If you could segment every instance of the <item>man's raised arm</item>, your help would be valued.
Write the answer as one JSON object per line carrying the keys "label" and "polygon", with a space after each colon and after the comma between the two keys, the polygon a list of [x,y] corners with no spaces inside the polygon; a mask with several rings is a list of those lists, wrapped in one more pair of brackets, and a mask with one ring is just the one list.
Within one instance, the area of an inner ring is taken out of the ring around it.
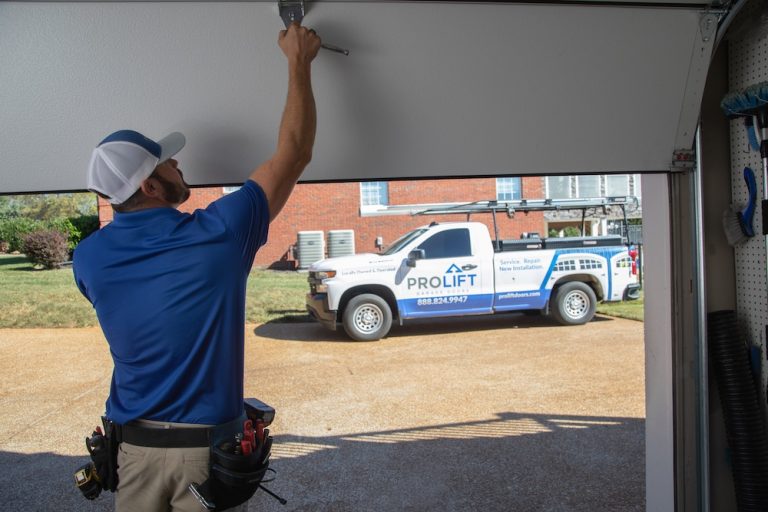
{"label": "man's raised arm", "polygon": [[311,63],[317,54],[321,44],[320,39],[314,31],[295,23],[280,33],[279,44],[288,61],[289,73],[287,98],[279,131],[277,148],[273,156],[252,172],[250,179],[262,186],[269,204],[270,221],[274,220],[285,204],[302,172],[311,159],[316,129],[316,109],[311,83]]}

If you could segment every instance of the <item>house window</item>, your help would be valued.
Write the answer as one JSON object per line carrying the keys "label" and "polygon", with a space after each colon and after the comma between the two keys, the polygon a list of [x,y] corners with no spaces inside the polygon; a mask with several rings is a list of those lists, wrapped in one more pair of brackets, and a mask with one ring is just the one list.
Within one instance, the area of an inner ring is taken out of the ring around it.
{"label": "house window", "polygon": [[388,195],[388,182],[360,182],[360,189],[361,207],[367,207],[384,206],[389,204]]}
{"label": "house window", "polygon": [[600,176],[594,175],[587,175],[585,176],[577,176],[577,182],[578,192],[577,197],[582,198],[594,198],[602,196],[600,189]]}
{"label": "house window", "polygon": [[619,196],[624,196],[629,195],[629,175],[606,175],[606,196],[610,197]]}
{"label": "house window", "polygon": [[571,177],[558,175],[559,176],[550,176],[546,177],[546,197],[550,199],[567,199],[571,197]]}
{"label": "house window", "polygon": [[546,197],[552,199],[614,197],[621,196],[633,195],[640,196],[640,175],[610,175],[546,176]]}
{"label": "house window", "polygon": [[517,177],[512,177],[508,178],[496,178],[496,199],[502,201],[521,199],[521,178]]}

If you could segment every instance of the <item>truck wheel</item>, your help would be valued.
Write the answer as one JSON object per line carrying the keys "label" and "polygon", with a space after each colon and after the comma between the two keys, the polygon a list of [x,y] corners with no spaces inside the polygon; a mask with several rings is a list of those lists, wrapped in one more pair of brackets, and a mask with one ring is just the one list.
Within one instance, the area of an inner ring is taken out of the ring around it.
{"label": "truck wheel", "polygon": [[569,282],[558,287],[555,297],[555,302],[554,306],[551,310],[552,315],[558,323],[565,325],[580,325],[589,322],[594,316],[596,309],[596,297],[594,292],[591,287],[584,283],[580,282]]}
{"label": "truck wheel", "polygon": [[391,310],[386,300],[375,294],[361,294],[352,298],[347,305],[343,314],[343,326],[348,335],[356,341],[372,341],[381,339],[389,332],[392,322],[392,315]]}

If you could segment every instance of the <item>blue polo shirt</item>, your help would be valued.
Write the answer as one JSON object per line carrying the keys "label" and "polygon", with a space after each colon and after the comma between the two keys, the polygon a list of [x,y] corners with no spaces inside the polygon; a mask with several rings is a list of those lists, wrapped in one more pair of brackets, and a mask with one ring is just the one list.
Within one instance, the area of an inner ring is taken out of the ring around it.
{"label": "blue polo shirt", "polygon": [[249,180],[242,188],[189,215],[172,208],[155,208],[126,213],[115,213],[113,222],[82,241],[75,249],[73,267],[77,286],[95,309],[114,361],[114,370],[106,411],[108,418],[122,424],[138,418],[173,422],[219,424],[235,419],[242,413],[246,281],[258,248],[267,241],[269,217],[267,200],[261,187]]}

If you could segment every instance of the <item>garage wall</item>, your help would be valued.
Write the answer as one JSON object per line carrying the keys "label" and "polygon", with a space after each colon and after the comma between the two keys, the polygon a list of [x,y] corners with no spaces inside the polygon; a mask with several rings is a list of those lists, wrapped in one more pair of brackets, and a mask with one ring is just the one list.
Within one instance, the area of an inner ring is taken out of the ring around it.
{"label": "garage wall", "polygon": [[[761,349],[763,407],[765,407],[765,325],[767,300],[765,246],[764,238],[759,234],[745,244],[733,248],[725,241],[722,226],[722,214],[731,203],[743,208],[749,197],[743,177],[744,166],[750,166],[756,173],[759,199],[762,195],[762,175],[759,153],[749,149],[743,121],[727,121],[719,104],[728,90],[735,91],[768,78],[766,71],[768,52],[765,39],[768,27],[764,9],[757,9],[765,2],[753,1],[748,4],[735,20],[726,36],[728,68],[720,70],[720,65],[715,63],[708,81],[702,113],[703,150],[701,157],[704,167],[704,208],[707,305],[707,312],[736,309],[747,340]],[[722,407],[715,379],[709,375],[708,460],[710,510],[727,512],[737,510],[730,455],[726,434]],[[755,232],[762,232],[759,206],[754,221]],[[698,340],[690,340],[693,346]],[[756,30],[762,24],[763,30]]]}
{"label": "garage wall", "polygon": [[[762,234],[762,222],[758,205],[754,220],[754,227],[758,235],[734,249],[737,302],[737,311],[749,343],[759,348],[761,373],[761,403],[766,410],[766,386],[768,382],[768,370],[766,366],[766,327],[768,323],[768,292],[766,250],[766,241]],[[765,18],[766,9],[761,7],[761,2],[752,2],[740,15],[729,38],[729,90],[738,91],[750,85],[768,80],[768,22]],[[748,193],[743,177],[744,166],[752,168],[757,178],[758,201],[762,198],[763,182],[761,161],[759,152],[749,148],[747,136],[742,120],[732,120],[731,125],[731,190],[733,204],[746,205],[748,201]]]}
{"label": "garage wall", "polygon": [[[735,261],[733,248],[727,243],[722,226],[722,213],[729,208],[731,179],[730,160],[730,126],[720,107],[720,102],[728,90],[727,45],[723,44],[718,50],[709,75],[702,108],[702,138],[700,159],[702,166],[703,187],[702,206],[704,233],[705,283],[706,313],[723,310],[734,310],[736,306],[736,287],[734,276]],[[701,393],[708,393],[706,423],[709,439],[705,439],[699,462],[709,465],[708,472],[709,510],[721,512],[736,511],[736,500],[729,458],[724,419],[716,382],[711,374],[707,375],[704,367],[705,376],[691,378],[695,386],[700,386],[703,380],[709,386],[705,389],[694,390],[689,399],[690,403],[697,404]],[[686,340],[686,346],[692,351],[697,349],[707,351],[707,346],[701,343],[698,338]],[[706,430],[695,428],[686,433],[687,439],[694,438],[700,443],[699,435],[706,435]],[[692,478],[687,489],[695,488]]]}
{"label": "garage wall", "polygon": [[[312,68],[320,121],[314,159],[302,179],[306,181],[376,179],[405,177],[601,173],[629,173],[668,170],[675,148],[692,146],[702,82],[697,82],[710,57],[702,48],[699,7],[354,1],[350,2],[310,2],[306,20],[327,42],[350,49],[349,57],[323,50]],[[186,134],[189,144],[180,155],[188,181],[193,184],[238,184],[273,151],[286,88],[286,65],[275,40],[282,26],[275,1],[255,2],[0,2],[0,155],[0,193],[82,189],[89,152],[108,132],[129,127],[158,138],[175,129]]]}
{"label": "garage wall", "polygon": [[643,209],[644,268],[653,270],[646,273],[644,288],[645,296],[654,298],[645,302],[645,319],[644,323],[646,388],[646,511],[671,512],[675,510],[674,431],[673,366],[672,314],[673,308],[672,272],[670,255],[672,254],[670,224],[670,202],[668,175],[646,175],[642,179]]}

